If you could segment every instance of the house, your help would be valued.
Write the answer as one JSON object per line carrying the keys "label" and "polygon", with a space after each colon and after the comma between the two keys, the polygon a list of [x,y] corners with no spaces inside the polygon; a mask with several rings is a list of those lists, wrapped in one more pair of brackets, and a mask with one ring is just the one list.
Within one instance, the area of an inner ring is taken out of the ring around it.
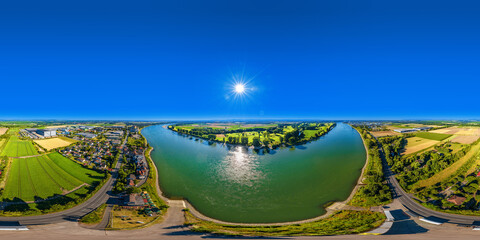
{"label": "house", "polygon": [[128,187],[132,187],[136,185],[135,184],[133,180],[131,179],[129,180],[128,181]]}
{"label": "house", "polygon": [[453,195],[446,200],[458,206],[459,205],[461,205],[465,200],[466,202],[466,198],[464,197],[459,196],[455,195]]}
{"label": "house", "polygon": [[145,204],[143,198],[143,197],[138,194],[132,193],[134,194],[131,194],[127,195],[127,197],[125,201],[125,205],[129,207],[133,207],[136,208],[145,206]]}
{"label": "house", "polygon": [[480,171],[479,171],[476,176],[479,177],[480,177]]}
{"label": "house", "polygon": [[87,133],[78,133],[78,135],[80,135],[86,138],[94,138],[98,135],[95,134]]}

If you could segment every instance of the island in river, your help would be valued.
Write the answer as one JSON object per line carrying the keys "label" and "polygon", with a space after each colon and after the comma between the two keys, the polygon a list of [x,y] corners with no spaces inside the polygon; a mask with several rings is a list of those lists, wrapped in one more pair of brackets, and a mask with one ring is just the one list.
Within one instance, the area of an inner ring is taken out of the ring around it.
{"label": "island in river", "polygon": [[158,169],[160,186],[166,197],[187,199],[198,211],[209,217],[229,222],[248,223],[270,223],[302,220],[316,217],[325,213],[324,204],[334,201],[342,201],[348,198],[360,175],[366,159],[366,152],[361,137],[357,131],[346,124],[340,123],[317,140],[298,145],[294,151],[281,148],[262,154],[254,153],[252,149],[243,146],[213,143],[183,134],[166,129],[168,125],[157,125],[144,128],[142,133],[154,149],[151,155]]}
{"label": "island in river", "polygon": [[186,134],[191,136],[218,142],[247,146],[251,146],[258,148],[275,149],[280,146],[296,145],[305,143],[309,141],[317,139],[330,131],[335,125],[335,123],[315,122],[274,123],[238,123],[219,122],[215,123],[203,123],[181,124],[170,125],[168,128],[179,133]]}

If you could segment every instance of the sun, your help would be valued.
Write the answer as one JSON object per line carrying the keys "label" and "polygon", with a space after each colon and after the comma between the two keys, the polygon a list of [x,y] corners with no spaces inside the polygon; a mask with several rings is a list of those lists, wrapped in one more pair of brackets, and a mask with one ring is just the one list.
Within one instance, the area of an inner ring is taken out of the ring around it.
{"label": "sun", "polygon": [[240,83],[239,83],[235,85],[235,91],[237,94],[241,94],[245,92],[245,85]]}

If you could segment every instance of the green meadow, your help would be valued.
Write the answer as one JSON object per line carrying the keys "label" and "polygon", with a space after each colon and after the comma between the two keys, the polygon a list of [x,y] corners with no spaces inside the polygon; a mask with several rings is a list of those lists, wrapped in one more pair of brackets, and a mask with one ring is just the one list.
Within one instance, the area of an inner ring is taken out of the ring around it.
{"label": "green meadow", "polygon": [[33,201],[39,199],[44,199],[65,193],[85,183],[91,185],[95,182],[99,182],[104,178],[104,174],[85,168],[69,159],[64,157],[58,153],[51,153],[51,154],[35,157],[28,158],[12,159],[10,170],[2,196],[4,201]]}
{"label": "green meadow", "polygon": [[27,156],[37,155],[38,153],[32,142],[27,140],[21,140],[16,136],[11,136],[0,154],[0,156],[16,157]]}
{"label": "green meadow", "polygon": [[444,134],[428,132],[419,132],[415,134],[415,136],[423,138],[432,140],[441,141],[453,135],[449,134]]}

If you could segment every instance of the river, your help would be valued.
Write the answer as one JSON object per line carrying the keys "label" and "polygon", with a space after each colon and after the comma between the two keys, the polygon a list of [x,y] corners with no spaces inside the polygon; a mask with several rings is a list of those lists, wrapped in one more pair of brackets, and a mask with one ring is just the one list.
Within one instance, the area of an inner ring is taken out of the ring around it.
{"label": "river", "polygon": [[356,183],[366,159],[366,152],[360,136],[356,130],[343,123],[337,123],[337,126],[328,133],[317,140],[297,147],[293,150],[288,148],[275,150],[269,153],[259,154],[240,146],[225,146],[219,143],[211,144],[203,140],[196,141],[186,136],[182,136],[159,125],[150,126],[141,131],[153,148],[152,157],[158,169],[160,186],[165,195],[170,198],[185,198],[198,210],[206,216],[225,221],[247,223],[269,223],[301,220],[316,217],[326,212],[322,206],[331,201],[342,201],[348,197]]}

